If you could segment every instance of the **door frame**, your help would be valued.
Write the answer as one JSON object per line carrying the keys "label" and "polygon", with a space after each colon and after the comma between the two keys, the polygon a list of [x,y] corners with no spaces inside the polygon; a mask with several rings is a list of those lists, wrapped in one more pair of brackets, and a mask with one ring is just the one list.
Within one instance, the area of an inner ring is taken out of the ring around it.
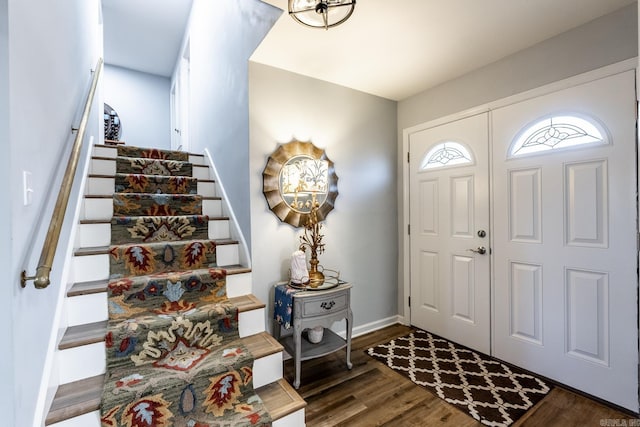
{"label": "door frame", "polygon": [[[456,113],[422,123],[402,130],[402,146],[399,154],[402,165],[398,178],[402,185],[402,191],[399,195],[398,205],[400,209],[398,229],[399,269],[398,273],[399,287],[398,291],[399,305],[403,310],[398,316],[401,323],[409,326],[411,318],[409,300],[411,294],[410,273],[410,239],[409,232],[410,198],[409,144],[410,136],[415,133],[474,115],[492,111],[492,110],[558,91],[631,70],[636,70],[637,75],[640,74],[640,69],[637,58],[633,58],[561,80],[511,96],[487,103]],[[489,180],[490,189],[492,186],[492,165],[490,160]],[[640,174],[636,171],[636,182],[640,191]],[[490,210],[490,219],[491,229],[493,229],[493,212]],[[489,150],[493,149],[492,137],[489,137]],[[491,288],[493,288],[494,271],[491,271]],[[636,216],[640,219],[640,207],[637,207]],[[494,244],[490,233],[489,248]],[[637,150],[638,164],[640,164],[640,150]],[[640,266],[640,254],[637,254],[637,260]],[[640,288],[640,280],[636,285],[636,289]],[[640,141],[636,141],[637,148]]]}

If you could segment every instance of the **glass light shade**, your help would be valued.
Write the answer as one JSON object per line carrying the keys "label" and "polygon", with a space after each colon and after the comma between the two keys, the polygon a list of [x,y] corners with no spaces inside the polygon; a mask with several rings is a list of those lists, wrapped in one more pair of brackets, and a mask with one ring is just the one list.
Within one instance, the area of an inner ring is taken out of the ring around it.
{"label": "glass light shade", "polygon": [[327,29],[338,25],[344,22],[350,17],[354,10],[356,1],[354,0],[289,0],[289,14],[293,19],[302,24],[310,27]]}

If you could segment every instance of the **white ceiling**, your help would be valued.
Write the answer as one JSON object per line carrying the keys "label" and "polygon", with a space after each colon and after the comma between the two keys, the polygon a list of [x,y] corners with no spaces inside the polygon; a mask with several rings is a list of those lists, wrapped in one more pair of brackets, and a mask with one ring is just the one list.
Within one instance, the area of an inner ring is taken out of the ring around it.
{"label": "white ceiling", "polygon": [[172,76],[192,4],[192,0],[102,0],[104,43],[104,57],[106,63],[162,76]]}
{"label": "white ceiling", "polygon": [[[359,0],[351,18],[340,26],[325,30],[308,28],[296,23],[284,12],[252,57],[253,61],[323,80],[394,100],[400,100],[485,65],[637,1],[635,0]],[[105,62],[160,75],[171,76],[192,0],[103,0],[105,51]],[[261,0],[283,10],[287,9],[287,0]]]}

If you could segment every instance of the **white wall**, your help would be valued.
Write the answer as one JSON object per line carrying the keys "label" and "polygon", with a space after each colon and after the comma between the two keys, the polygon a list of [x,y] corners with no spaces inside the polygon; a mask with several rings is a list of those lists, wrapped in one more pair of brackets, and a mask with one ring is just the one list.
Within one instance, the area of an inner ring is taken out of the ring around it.
{"label": "white wall", "polygon": [[319,256],[321,264],[328,268],[339,270],[342,278],[353,283],[352,304],[355,327],[396,316],[397,269],[396,200],[395,194],[396,158],[396,102],[256,63],[250,63],[250,121],[251,127],[250,160],[253,293],[272,308],[271,289],[274,283],[286,279],[292,252],[298,248],[301,230],[280,221],[269,209],[262,191],[262,172],[269,156],[278,145],[293,140],[310,141],[326,151],[327,156],[334,162],[338,179],[338,195],[334,210],[329,213],[322,229],[326,252]]}
{"label": "white wall", "polygon": [[122,122],[122,133],[120,139],[130,145],[135,146],[166,149],[171,149],[170,86],[170,79],[166,77],[155,75],[107,64],[104,69],[103,88],[105,102],[115,109]]}
{"label": "white wall", "polygon": [[[638,21],[637,4],[633,4],[617,11],[554,37],[487,66],[406,99],[398,102],[398,128],[399,140],[397,160],[399,169],[398,182],[399,214],[401,219],[405,214],[402,199],[405,182],[402,172],[405,156],[402,145],[402,131],[407,128],[535,88],[566,78],[638,56]],[[399,281],[402,282],[406,271],[404,261],[406,248],[400,245]],[[401,286],[398,291],[399,312],[403,315],[406,300]]]}
{"label": "white wall", "polygon": [[[56,257],[52,273],[52,284],[45,290],[36,290],[31,282],[23,290],[19,283],[20,272],[26,267],[30,275],[34,272],[63,171],[73,138],[70,128],[78,123],[79,110],[92,76],[91,71],[101,54],[100,45],[99,0],[32,1],[8,0],[9,78],[9,144],[4,145],[3,170],[4,211],[12,214],[9,222],[2,216],[0,223],[0,238],[4,250],[9,237],[9,253],[2,251],[2,267],[9,260],[9,268],[3,268],[3,293],[8,290],[8,298],[3,298],[3,311],[12,311],[13,341],[2,341],[3,353],[13,351],[13,362],[1,355],[2,392],[13,376],[14,387],[10,395],[2,395],[3,404],[8,401],[13,405],[14,425],[22,427],[32,425],[36,412],[39,390],[44,372],[58,296],[66,283],[60,283],[63,259]],[[32,172],[33,205],[23,207],[22,174],[24,170]],[[90,123],[88,134],[99,137],[99,112]],[[66,248],[70,225],[67,219],[58,248]],[[36,227],[43,211],[45,220],[41,228]],[[7,78],[0,73],[0,85],[6,84]],[[73,207],[77,198],[76,193],[70,203]],[[0,34],[6,31],[7,26],[2,24]],[[0,105],[4,105],[6,98],[1,95]],[[10,380],[5,383],[5,373]]]}
{"label": "white wall", "polygon": [[245,239],[251,242],[249,175],[249,126],[248,59],[282,11],[257,0],[240,0],[228,1],[194,0],[189,29],[191,62],[190,129],[190,152],[202,152],[206,147],[210,151]]}
{"label": "white wall", "polygon": [[[4,153],[0,158],[0,182],[6,183],[0,188],[0,195],[5,202],[10,199],[11,186],[10,159],[11,148],[9,144],[9,67],[8,34],[8,0],[0,0],[0,145]],[[12,351],[1,351],[0,356],[0,411],[7,426],[14,426],[14,402],[9,396],[13,396],[14,384],[14,356]],[[11,271],[11,257],[9,256],[11,247],[11,211],[7,209],[0,209],[0,271]],[[9,349],[13,344],[13,325],[12,310],[6,304],[0,312],[0,341]],[[8,284],[12,282],[7,280],[4,286],[0,286],[0,301],[11,301],[16,288]]]}

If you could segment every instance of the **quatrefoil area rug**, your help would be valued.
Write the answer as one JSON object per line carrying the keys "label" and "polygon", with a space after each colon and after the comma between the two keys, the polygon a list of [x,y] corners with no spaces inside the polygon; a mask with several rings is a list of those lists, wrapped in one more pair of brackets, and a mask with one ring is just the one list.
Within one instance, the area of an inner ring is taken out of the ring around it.
{"label": "quatrefoil area rug", "polygon": [[489,426],[509,426],[522,416],[551,390],[551,385],[527,373],[422,330],[416,330],[406,336],[397,338],[366,350],[367,354],[407,377],[413,382],[428,389],[442,399],[458,408],[483,424]]}

